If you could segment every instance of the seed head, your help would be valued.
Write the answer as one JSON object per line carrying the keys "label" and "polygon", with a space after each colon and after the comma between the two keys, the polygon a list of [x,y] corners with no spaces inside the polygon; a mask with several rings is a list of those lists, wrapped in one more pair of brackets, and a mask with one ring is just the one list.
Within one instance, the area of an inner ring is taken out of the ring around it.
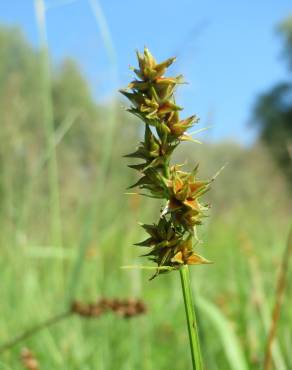
{"label": "seed head", "polygon": [[82,317],[89,318],[98,318],[108,312],[111,312],[121,317],[126,318],[130,318],[138,316],[147,312],[147,308],[145,304],[142,300],[134,299],[112,299],[102,298],[96,302],[88,303],[77,301],[73,301],[71,308],[72,313]]}
{"label": "seed head", "polygon": [[168,77],[164,76],[167,69],[176,59],[170,58],[161,63],[157,63],[155,59],[146,47],[143,54],[137,51],[139,69],[134,69],[136,77],[121,93],[132,103],[128,111],[142,120],[145,126],[144,139],[132,153],[125,156],[129,158],[136,158],[143,162],[128,166],[140,172],[140,178],[131,188],[136,187],[143,191],[143,195],[165,200],[166,204],[158,222],[151,225],[141,224],[150,237],[136,245],[151,249],[144,255],[157,264],[158,268],[156,275],[167,270],[159,267],[168,267],[175,270],[186,264],[191,265],[209,263],[206,259],[195,253],[192,246],[196,240],[195,226],[202,224],[202,220],[206,215],[208,207],[200,202],[200,198],[209,190],[211,182],[197,179],[198,165],[190,172],[183,171],[179,165],[170,166],[170,160],[173,152],[181,142],[194,140],[185,132],[199,121],[198,117],[194,115],[188,118],[180,119],[180,112],[184,109],[177,105],[174,94],[177,86],[183,83],[183,79],[181,75],[174,77]]}
{"label": "seed head", "polygon": [[26,348],[23,348],[21,352],[21,361],[25,369],[30,370],[38,370],[39,368],[39,363],[36,357],[32,351]]}

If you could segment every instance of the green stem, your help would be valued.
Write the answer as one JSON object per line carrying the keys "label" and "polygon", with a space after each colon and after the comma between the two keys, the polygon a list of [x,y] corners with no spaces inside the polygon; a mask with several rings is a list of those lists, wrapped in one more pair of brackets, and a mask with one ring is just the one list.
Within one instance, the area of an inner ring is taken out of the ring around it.
{"label": "green stem", "polygon": [[190,277],[189,272],[188,265],[184,265],[180,270],[180,274],[183,294],[188,330],[190,345],[192,359],[193,369],[196,370],[203,370],[202,358],[200,348],[199,338],[194,306],[190,282]]}
{"label": "green stem", "polygon": [[0,345],[0,353],[2,353],[5,351],[10,349],[16,345],[28,339],[42,330],[50,327],[55,324],[72,315],[72,311],[68,309],[68,311],[56,315],[46,320],[27,330],[7,342]]}
{"label": "green stem", "polygon": [[43,106],[43,116],[47,145],[47,152],[49,153],[48,164],[49,189],[50,195],[50,206],[51,228],[51,232],[54,246],[62,247],[62,236],[61,213],[60,207],[59,180],[57,156],[55,141],[54,114],[52,95],[50,61],[48,43],[46,29],[46,15],[45,0],[35,0],[35,8],[38,27],[40,40],[40,68],[42,75],[40,76],[41,80],[41,88],[40,92]]}

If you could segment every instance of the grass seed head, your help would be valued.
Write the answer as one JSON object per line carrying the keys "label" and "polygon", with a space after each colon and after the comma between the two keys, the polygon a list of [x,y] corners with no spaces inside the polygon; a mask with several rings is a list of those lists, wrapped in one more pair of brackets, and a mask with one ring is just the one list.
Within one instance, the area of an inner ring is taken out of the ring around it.
{"label": "grass seed head", "polygon": [[142,300],[136,299],[111,299],[103,298],[95,302],[91,303],[87,303],[78,301],[73,302],[71,306],[71,312],[81,317],[90,318],[98,318],[102,315],[108,312],[112,312],[118,316],[125,318],[130,318],[144,314],[148,311],[145,304]]}
{"label": "grass seed head", "polygon": [[177,86],[183,83],[183,76],[169,77],[164,75],[168,67],[174,62],[176,58],[170,58],[161,63],[157,63],[155,59],[146,47],[143,53],[137,52],[139,69],[133,69],[137,77],[121,93],[130,101],[131,107],[127,110],[142,120],[145,126],[144,139],[134,152],[125,157],[140,159],[141,163],[128,165],[132,168],[140,172],[141,176],[137,182],[130,187],[136,187],[146,192],[147,196],[166,200],[166,205],[158,222],[152,225],[141,225],[149,235],[148,239],[136,244],[151,249],[145,254],[150,260],[156,263],[158,267],[156,275],[167,271],[158,268],[164,266],[177,269],[186,264],[191,265],[209,263],[209,261],[194,252],[193,246],[196,236],[195,227],[202,224],[202,218],[206,216],[207,207],[200,204],[200,198],[209,190],[211,181],[202,181],[197,178],[198,166],[191,172],[182,171],[180,166],[170,166],[172,153],[181,142],[194,140],[185,132],[200,120],[194,115],[184,119],[180,119],[180,111],[184,109],[176,104],[174,95]]}
{"label": "grass seed head", "polygon": [[32,351],[27,348],[23,348],[21,352],[21,361],[25,369],[30,370],[38,370],[39,368],[39,363],[36,357]]}

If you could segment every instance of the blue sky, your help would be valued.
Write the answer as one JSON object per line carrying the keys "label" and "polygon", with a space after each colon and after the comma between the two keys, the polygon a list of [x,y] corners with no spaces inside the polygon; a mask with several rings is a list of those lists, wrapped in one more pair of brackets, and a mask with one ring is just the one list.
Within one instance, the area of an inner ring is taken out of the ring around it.
{"label": "blue sky", "polygon": [[[251,116],[251,110],[257,96],[275,83],[287,77],[286,65],[281,55],[282,47],[281,39],[275,31],[276,24],[292,13],[292,4],[290,0],[259,0],[255,1],[247,0],[207,0],[203,1],[187,0],[150,0],[146,1],[122,0],[62,0],[46,0],[47,9],[46,16],[49,45],[54,62],[59,63],[66,55],[76,59],[91,84],[92,90],[97,99],[106,100],[121,86],[125,86],[132,76],[128,66],[136,64],[134,50],[147,45],[159,61],[175,54],[179,59],[171,72],[183,73],[189,84],[182,87],[179,92],[178,102],[185,107],[185,115],[195,113],[201,117],[201,126],[213,124],[213,128],[203,135],[211,140],[232,139],[247,144],[251,143],[256,136],[256,132],[249,123]],[[38,46],[38,33],[33,0],[5,0],[0,3],[0,23],[19,25],[32,43]],[[104,30],[93,11],[92,4],[101,7],[114,47],[116,64],[109,58],[102,34]],[[113,73],[113,69],[117,69],[117,77]]]}

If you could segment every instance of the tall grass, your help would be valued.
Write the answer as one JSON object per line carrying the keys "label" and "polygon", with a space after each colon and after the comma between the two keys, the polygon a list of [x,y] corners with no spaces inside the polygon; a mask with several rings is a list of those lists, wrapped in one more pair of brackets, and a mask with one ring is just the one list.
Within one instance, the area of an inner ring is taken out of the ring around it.
{"label": "tall grass", "polygon": [[289,263],[292,253],[292,227],[288,236],[286,248],[284,250],[280,268],[279,275],[276,288],[275,301],[273,310],[272,315],[272,319],[268,336],[265,355],[264,362],[264,369],[269,370],[272,365],[272,361],[273,347],[276,336],[277,328],[279,323],[281,311],[283,303],[286,288],[287,284],[287,279],[289,268]]}
{"label": "tall grass", "polygon": [[[85,363],[88,368],[102,369],[101,360],[105,369],[135,368],[148,369],[190,368],[191,364],[186,356],[188,340],[184,332],[185,324],[180,292],[177,285],[177,275],[163,277],[149,285],[147,276],[142,276],[140,295],[148,302],[149,312],[147,316],[135,319],[131,323],[119,321],[111,317],[104,317],[97,321],[82,321],[75,319],[69,322],[65,321],[24,342],[34,351],[45,368],[68,369],[80,368]],[[220,260],[210,268],[213,284],[209,284],[203,269],[197,269],[194,281],[196,288],[196,299],[200,321],[200,331],[203,341],[203,350],[206,366],[213,369],[258,369],[261,363],[263,350],[265,346],[266,333],[261,324],[260,316],[253,318],[252,313],[248,314],[246,322],[243,315],[244,307],[252,305],[251,296],[243,296],[243,300],[239,301],[238,288],[230,282],[229,263],[223,270]],[[60,309],[59,301],[63,297],[57,294],[61,270],[57,275],[51,274],[51,258],[45,255],[30,253],[31,245],[14,255],[7,249],[2,251],[1,265],[2,279],[7,283],[0,286],[0,295],[5,298],[1,303],[1,315],[6,319],[0,321],[0,338],[1,342],[42,320]],[[99,244],[105,263],[105,269],[111,269],[111,276],[102,277],[96,267],[99,258],[98,254],[87,256],[84,262],[84,271],[80,283],[82,290],[79,294],[84,299],[92,300],[96,297],[99,285],[110,297],[118,293],[121,297],[129,296],[129,288],[132,283],[132,271],[122,271],[118,268],[123,264],[122,257],[114,258],[117,244],[122,251],[129,250],[129,239],[125,238],[117,220],[113,232]],[[232,238],[232,228],[236,226],[237,220],[225,230],[231,237],[224,239],[224,251],[220,241],[220,225],[213,223],[208,227],[208,243],[213,249],[211,259],[223,258],[231,251],[236,259],[242,258],[239,248],[235,249],[236,237]],[[261,344],[259,348],[255,348],[258,358],[250,357],[246,346],[249,339],[242,335],[240,327],[248,327],[253,326],[253,335]],[[1,360],[8,369],[19,369],[18,354],[23,344],[21,344],[1,356]],[[289,349],[285,348],[285,328],[287,323],[280,318],[277,337],[285,359],[289,358]],[[258,235],[259,258],[263,262],[265,243],[262,236]],[[245,286],[251,290],[251,286],[244,271],[237,272],[238,278],[245,282]],[[271,284],[267,276],[263,275],[265,286],[265,292],[271,294]],[[285,304],[282,308],[283,317],[289,317],[289,306]],[[19,269],[24,260],[27,267],[24,271]],[[277,234],[270,229],[268,237],[272,238]],[[128,220],[123,227],[131,226],[132,220]],[[130,238],[132,242],[136,240],[137,235],[132,234]],[[74,259],[70,258],[66,260],[72,267]],[[208,344],[205,349],[204,343],[205,336]],[[72,252],[75,259],[78,251]],[[171,353],[168,348],[176,348]],[[134,337],[139,341],[131,342]],[[278,248],[276,243],[272,248]]]}
{"label": "tall grass", "polygon": [[46,30],[46,26],[45,5],[44,0],[35,0],[35,10],[39,32],[40,39],[41,61],[41,66],[40,77],[42,80],[42,88],[41,92],[43,113],[43,122],[47,140],[47,152],[50,153],[48,161],[48,176],[50,196],[51,233],[53,246],[62,246],[62,236],[60,206],[59,183],[57,156],[54,140],[55,135],[54,122],[54,117],[51,86],[51,78],[49,52]]}
{"label": "tall grass", "polygon": [[[115,96],[107,111],[105,118],[105,123],[107,128],[99,139],[103,141],[101,159],[96,159],[99,163],[99,170],[97,174],[93,191],[90,209],[87,214],[84,221],[81,236],[78,247],[79,253],[74,266],[68,289],[68,303],[72,300],[76,292],[79,279],[81,273],[86,251],[92,236],[92,230],[95,224],[97,224],[97,213],[98,211],[100,198],[108,180],[108,171],[110,163],[113,146],[113,142],[115,134],[115,125],[117,118],[117,104]],[[104,44],[108,57],[110,68],[110,73],[116,85],[118,84],[117,64],[114,45],[111,37],[109,28],[105,17],[99,4],[98,0],[91,0],[89,3],[95,20],[100,30]],[[102,270],[102,261],[99,266],[99,269]]]}

